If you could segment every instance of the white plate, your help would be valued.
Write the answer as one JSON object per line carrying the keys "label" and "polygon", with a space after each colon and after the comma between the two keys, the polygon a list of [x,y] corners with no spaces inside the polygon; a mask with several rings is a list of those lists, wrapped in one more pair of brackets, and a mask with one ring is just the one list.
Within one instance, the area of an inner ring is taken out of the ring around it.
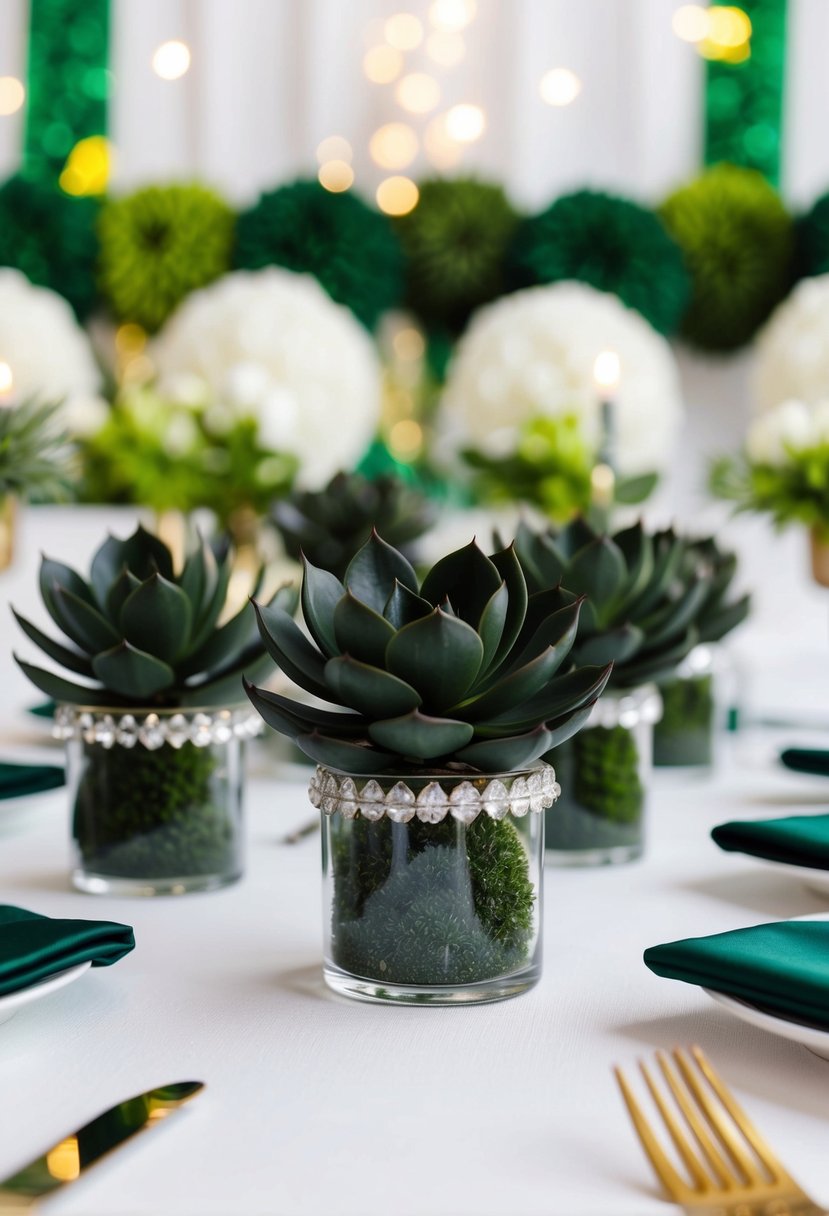
{"label": "white plate", "polygon": [[9,1020],[24,1006],[45,997],[75,981],[91,967],[91,961],[86,961],[58,973],[28,987],[0,997],[0,1024]]}
{"label": "white plate", "polygon": [[[829,1060],[829,1031],[805,1024],[768,1012],[740,999],[703,987],[704,992],[714,1001],[743,1021],[795,1042],[799,1043],[824,1059]],[[802,921],[829,921],[829,913],[793,918]],[[801,867],[788,867],[795,870]]]}

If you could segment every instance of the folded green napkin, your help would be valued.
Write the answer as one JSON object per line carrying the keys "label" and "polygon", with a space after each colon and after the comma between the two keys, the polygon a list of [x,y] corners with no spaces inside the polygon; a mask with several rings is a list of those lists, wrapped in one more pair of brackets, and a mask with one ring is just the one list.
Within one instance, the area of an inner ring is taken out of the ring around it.
{"label": "folded green napkin", "polygon": [[651,947],[644,952],[645,964],[658,975],[706,987],[738,998],[771,1012],[829,1029],[829,921],[790,921],[764,924],[705,937],[687,939]]}
{"label": "folded green napkin", "polygon": [[819,869],[829,869],[829,813],[785,817],[759,821],[733,821],[715,827],[711,833],[713,839],[723,850],[742,852],[773,861]]}
{"label": "folded green napkin", "polygon": [[103,921],[54,919],[14,906],[0,904],[0,996],[28,987],[37,982],[88,960],[95,966],[107,966],[115,963],[134,948],[133,930],[129,926]]}
{"label": "folded green napkin", "polygon": [[0,762],[0,800],[50,790],[62,786],[65,782],[64,768],[51,765],[36,765]]}
{"label": "folded green napkin", "polygon": [[33,706],[29,707],[28,712],[32,715],[48,719],[53,719],[56,707],[56,703],[51,699]]}
{"label": "folded green napkin", "polygon": [[829,751],[822,749],[800,748],[788,748],[781,752],[780,758],[783,765],[795,771],[824,776],[829,775]]}

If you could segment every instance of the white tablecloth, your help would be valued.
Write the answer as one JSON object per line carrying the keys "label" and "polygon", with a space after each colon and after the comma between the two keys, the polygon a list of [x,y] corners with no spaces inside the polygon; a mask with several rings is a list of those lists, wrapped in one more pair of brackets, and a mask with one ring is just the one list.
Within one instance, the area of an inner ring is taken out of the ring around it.
{"label": "white tablecloth", "polygon": [[[664,1047],[697,1042],[705,1048],[800,1183],[829,1206],[826,1125],[828,1065],[801,1047],[736,1021],[696,988],[657,978],[641,962],[643,948],[657,942],[821,911],[827,906],[786,875],[715,847],[707,834],[716,821],[823,806],[829,785],[773,766],[775,739],[737,735],[715,781],[658,775],[652,800],[650,845],[644,862],[594,871],[548,871],[545,896],[545,971],[538,988],[517,999],[480,1008],[376,1008],[333,997],[322,986],[319,841],[314,836],[290,848],[276,841],[310,814],[302,784],[278,778],[274,748],[256,744],[248,793],[249,857],[245,881],[220,893],[143,901],[84,896],[69,889],[66,791],[0,803],[0,899],[55,916],[109,918],[135,926],[136,950],[112,968],[99,969],[0,1026],[0,1178],[109,1105],[152,1086],[183,1079],[204,1079],[208,1089],[168,1123],[123,1147],[49,1204],[53,1216],[259,1216],[646,1216],[668,1210],[628,1122],[609,1069]],[[5,703],[0,756],[35,755],[45,729],[18,710],[33,699],[3,666]]]}

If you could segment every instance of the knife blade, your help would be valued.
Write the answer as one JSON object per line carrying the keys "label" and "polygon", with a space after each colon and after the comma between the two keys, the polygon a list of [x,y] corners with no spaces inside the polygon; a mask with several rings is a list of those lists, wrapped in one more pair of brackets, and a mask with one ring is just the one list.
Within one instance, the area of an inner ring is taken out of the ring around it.
{"label": "knife blade", "polygon": [[13,1175],[0,1183],[0,1212],[29,1209],[36,1201],[73,1182],[104,1155],[137,1133],[159,1122],[204,1088],[203,1082],[187,1081],[153,1089],[117,1104],[56,1144]]}

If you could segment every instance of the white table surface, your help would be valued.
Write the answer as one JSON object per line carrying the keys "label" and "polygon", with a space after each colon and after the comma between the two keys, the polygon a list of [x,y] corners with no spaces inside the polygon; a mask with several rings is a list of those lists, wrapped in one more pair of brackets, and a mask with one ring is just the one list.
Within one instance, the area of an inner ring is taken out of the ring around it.
{"label": "white table surface", "polygon": [[[254,746],[248,794],[248,870],[242,883],[218,893],[143,901],[83,896],[69,889],[66,791],[0,803],[0,900],[55,916],[115,919],[135,926],[136,950],[112,968],[97,969],[0,1027],[0,1178],[109,1105],[142,1090],[175,1080],[202,1079],[208,1089],[165,1125],[123,1147],[43,1208],[57,1216],[295,1216],[648,1216],[669,1211],[631,1129],[609,1069],[676,1044],[701,1043],[802,1186],[829,1206],[826,1120],[829,1065],[803,1048],[737,1021],[694,987],[654,977],[640,961],[646,945],[825,910],[828,904],[773,869],[715,848],[707,831],[725,819],[824,807],[829,784],[775,767],[776,737],[751,733],[733,737],[715,781],[658,774],[652,795],[649,853],[640,864],[590,871],[546,871],[544,978],[532,993],[497,1005],[451,1009],[371,1007],[332,996],[322,985],[319,840],[313,836],[290,848],[276,841],[310,815],[302,784],[280,778],[276,751],[266,742]],[[50,755],[44,726],[19,712],[34,697],[4,663],[0,756]],[[6,577],[6,592],[24,604],[33,566],[27,550],[21,569]],[[53,554],[67,555],[62,522],[54,516]]]}

